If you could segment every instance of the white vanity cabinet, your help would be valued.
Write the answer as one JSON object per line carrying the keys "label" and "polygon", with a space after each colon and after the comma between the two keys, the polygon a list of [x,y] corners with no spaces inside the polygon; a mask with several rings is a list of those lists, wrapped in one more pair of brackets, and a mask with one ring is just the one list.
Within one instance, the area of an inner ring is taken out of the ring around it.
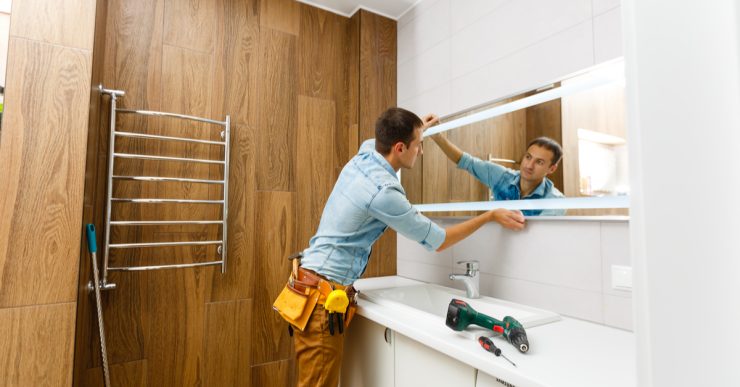
{"label": "white vanity cabinet", "polygon": [[496,378],[483,372],[478,371],[476,384],[474,385],[477,387],[514,387],[514,385],[509,383],[503,382]]}
{"label": "white vanity cabinet", "polygon": [[448,386],[475,387],[477,370],[463,363],[407,337],[388,330],[383,326],[358,315],[346,333],[345,350],[341,378],[341,386],[364,387],[403,387],[407,386],[444,387]]}
{"label": "white vanity cabinet", "polygon": [[395,333],[395,387],[410,386],[439,387],[454,386],[463,387],[467,386],[474,387],[476,382],[476,369],[407,337]]}
{"label": "white vanity cabinet", "polygon": [[389,329],[362,316],[356,314],[345,334],[344,356],[340,378],[340,385],[344,387],[394,387],[394,361],[393,332]]}

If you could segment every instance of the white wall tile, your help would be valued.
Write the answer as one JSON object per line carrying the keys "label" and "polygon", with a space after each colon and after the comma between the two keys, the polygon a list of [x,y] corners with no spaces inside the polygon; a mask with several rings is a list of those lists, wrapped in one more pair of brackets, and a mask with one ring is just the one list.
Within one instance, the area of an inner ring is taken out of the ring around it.
{"label": "white wall tile", "polygon": [[441,252],[431,251],[428,250],[418,243],[407,238],[402,235],[398,234],[397,239],[397,256],[399,260],[422,263],[432,265],[442,266],[449,270],[452,266],[452,249],[447,249]]}
{"label": "white wall tile", "polygon": [[598,15],[610,10],[621,5],[621,0],[593,0],[593,14]]}
{"label": "white wall tile", "polygon": [[445,286],[454,287],[450,280],[449,281],[450,268],[446,267],[425,264],[417,262],[402,260],[397,260],[397,273],[399,276],[413,279],[421,281],[440,284]]}
{"label": "white wall tile", "polygon": [[453,112],[459,111],[517,93],[536,88],[594,64],[593,60],[592,21],[587,21],[518,52],[459,78],[453,78],[451,90],[451,108]]}
{"label": "white wall tile", "polygon": [[603,293],[623,297],[629,297],[632,293],[629,291],[613,289],[611,282],[611,265],[627,266],[631,266],[630,257],[630,248],[629,225],[625,222],[604,222],[601,226],[601,245]]}
{"label": "white wall tile", "polygon": [[400,101],[398,105],[421,116],[428,113],[435,113],[441,117],[449,114],[453,112],[451,108],[450,83],[447,82],[433,89],[415,97],[404,101]]}
{"label": "white wall tile", "polygon": [[594,41],[595,63],[599,63],[622,56],[622,37],[621,14],[621,7],[618,7],[594,18]]}
{"label": "white wall tile", "polygon": [[413,58],[418,56],[441,41],[449,37],[450,25],[449,13],[450,5],[450,0],[438,0],[435,4],[415,18],[413,23],[409,23],[403,27],[398,29],[397,36],[398,43],[397,54],[397,63],[401,64]]}
{"label": "white wall tile", "polygon": [[604,323],[602,308],[602,297],[600,293],[591,292],[557,286],[552,286],[538,283],[485,274],[481,275],[481,294],[514,302],[544,309],[568,316],[600,323]]}
{"label": "white wall tile", "polygon": [[521,0],[507,3],[452,36],[452,74],[453,78],[465,75],[487,64],[512,54],[564,30],[591,19],[591,0]]}
{"label": "white wall tile", "polygon": [[418,56],[398,65],[398,100],[406,100],[424,93],[444,83],[449,83],[451,77],[450,68],[450,52],[449,39],[445,39]]}
{"label": "white wall tile", "polygon": [[[496,224],[487,224],[471,236],[453,247],[453,261],[479,259],[481,272],[494,275],[596,292],[602,292],[600,237],[600,226],[598,222],[584,222],[550,221],[544,222],[530,221],[522,232],[506,230]],[[577,235],[577,243],[573,242]]]}
{"label": "white wall tile", "polygon": [[515,1],[513,0],[458,0],[451,3],[451,31],[453,34],[470,25],[482,17],[487,15],[499,7],[508,2]]}
{"label": "white wall tile", "polygon": [[604,311],[604,323],[607,325],[627,330],[633,330],[632,305],[632,301],[631,297],[621,297],[619,296],[603,295]]}

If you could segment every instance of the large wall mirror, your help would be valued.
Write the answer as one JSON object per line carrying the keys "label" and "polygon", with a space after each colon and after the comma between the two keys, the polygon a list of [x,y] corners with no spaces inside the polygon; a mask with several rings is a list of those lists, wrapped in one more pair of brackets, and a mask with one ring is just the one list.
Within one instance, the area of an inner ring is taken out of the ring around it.
{"label": "large wall mirror", "polygon": [[4,96],[6,81],[6,76],[7,60],[9,37],[10,30],[11,0],[0,0],[0,130],[2,130],[2,117],[4,109]]}
{"label": "large wall mirror", "polygon": [[[544,202],[550,210],[525,210],[526,215],[628,215],[629,181],[627,171],[627,141],[625,123],[624,65],[621,59],[580,72],[536,89],[442,118],[443,125],[456,123],[500,108],[511,112],[448,129],[439,134],[474,158],[506,168],[509,177],[531,173],[531,169],[523,165],[530,141],[545,135],[562,145],[563,156],[555,171],[547,175],[554,188],[570,200],[555,203],[551,200]],[[459,169],[430,137],[424,138],[421,170],[408,172],[402,177],[409,199],[424,211],[429,211],[433,204],[478,203],[502,200],[517,200],[510,195],[496,196],[501,187],[493,188],[463,169]],[[441,211],[436,207],[437,216],[471,215],[471,211]],[[567,203],[566,209],[557,209],[557,203]],[[536,99],[541,96],[547,101],[533,104]],[[509,107],[520,103],[524,103],[524,108]],[[520,203],[520,209],[529,207]]]}

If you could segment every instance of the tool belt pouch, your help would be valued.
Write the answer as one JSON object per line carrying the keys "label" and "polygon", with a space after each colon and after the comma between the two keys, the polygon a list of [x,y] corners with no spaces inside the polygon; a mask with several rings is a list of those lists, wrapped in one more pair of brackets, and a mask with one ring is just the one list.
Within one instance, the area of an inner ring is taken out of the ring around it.
{"label": "tool belt pouch", "polygon": [[294,282],[291,277],[275,301],[273,307],[281,316],[285,320],[299,330],[304,331],[310,317],[319,299],[319,292],[308,288],[303,288],[299,290],[294,286]]}

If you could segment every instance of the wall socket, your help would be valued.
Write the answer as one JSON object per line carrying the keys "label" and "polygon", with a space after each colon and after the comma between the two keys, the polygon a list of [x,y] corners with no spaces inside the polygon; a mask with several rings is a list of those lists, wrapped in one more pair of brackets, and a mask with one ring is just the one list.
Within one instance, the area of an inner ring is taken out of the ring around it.
{"label": "wall socket", "polygon": [[611,278],[612,288],[615,289],[625,291],[632,291],[632,268],[628,266],[611,265]]}

